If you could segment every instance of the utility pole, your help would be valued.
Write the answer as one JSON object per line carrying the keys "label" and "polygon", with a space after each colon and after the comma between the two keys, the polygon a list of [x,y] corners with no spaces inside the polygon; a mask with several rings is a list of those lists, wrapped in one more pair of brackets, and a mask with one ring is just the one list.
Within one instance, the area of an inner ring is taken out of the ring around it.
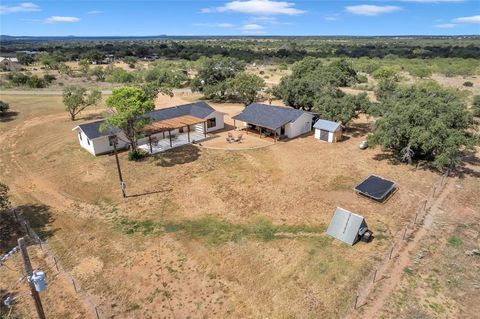
{"label": "utility pole", "polygon": [[111,136],[109,136],[109,140],[112,145],[113,145],[116,162],[121,189],[123,197],[125,198],[127,197],[126,190],[125,191],[126,186],[123,180],[122,174],[119,161],[117,149],[118,137],[115,135]]}
{"label": "utility pole", "polygon": [[[32,268],[24,238],[23,237],[18,239],[18,243],[22,256],[27,277],[28,278],[34,273]],[[35,288],[34,283],[28,279],[31,292],[32,297],[34,300],[37,313],[39,319],[45,319],[45,315],[39,294]]]}

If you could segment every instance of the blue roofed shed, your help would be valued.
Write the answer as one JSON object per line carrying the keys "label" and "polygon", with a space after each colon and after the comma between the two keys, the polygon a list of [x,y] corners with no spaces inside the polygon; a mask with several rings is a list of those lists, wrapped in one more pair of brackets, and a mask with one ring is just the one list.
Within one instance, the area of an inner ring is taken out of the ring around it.
{"label": "blue roofed shed", "polygon": [[343,133],[342,127],[340,123],[322,119],[319,119],[314,125],[315,133],[314,137],[319,140],[321,140],[332,143],[340,141]]}

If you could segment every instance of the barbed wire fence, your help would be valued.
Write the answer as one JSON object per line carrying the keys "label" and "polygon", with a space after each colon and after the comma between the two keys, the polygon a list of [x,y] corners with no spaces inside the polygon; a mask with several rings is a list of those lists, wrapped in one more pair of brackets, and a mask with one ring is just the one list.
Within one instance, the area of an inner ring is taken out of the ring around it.
{"label": "barbed wire fence", "polygon": [[[22,231],[28,235],[28,236],[34,244],[38,245],[45,255],[50,258],[58,274],[64,276],[67,281],[72,283],[74,290],[87,307],[97,319],[100,319],[106,317],[90,295],[86,291],[82,289],[78,281],[68,272],[61,266],[61,259],[66,256],[66,253],[59,257],[55,257],[53,253],[46,242],[41,239],[41,238],[25,218],[22,211],[18,209],[13,209],[13,215],[16,221],[20,226]],[[49,269],[51,272],[53,269]],[[46,272],[47,276],[48,272]]]}
{"label": "barbed wire fence", "polygon": [[405,247],[410,236],[414,235],[418,229],[422,226],[427,215],[431,207],[434,205],[436,197],[440,194],[446,184],[448,178],[454,169],[448,168],[442,175],[438,181],[433,184],[429,192],[419,203],[414,216],[395,234],[393,243],[381,260],[359,286],[364,288],[357,291],[355,295],[352,299],[351,305],[347,310],[347,314],[358,308],[368,304],[368,296],[375,289],[375,284],[390,274],[388,272],[391,264],[391,260],[395,258]]}

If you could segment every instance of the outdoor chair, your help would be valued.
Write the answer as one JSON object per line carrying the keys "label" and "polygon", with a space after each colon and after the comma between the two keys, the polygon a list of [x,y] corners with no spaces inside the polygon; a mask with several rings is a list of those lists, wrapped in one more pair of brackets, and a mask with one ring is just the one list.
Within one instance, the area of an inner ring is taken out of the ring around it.
{"label": "outdoor chair", "polygon": [[237,138],[236,137],[234,141],[240,143],[241,143],[243,135],[241,134],[239,134]]}
{"label": "outdoor chair", "polygon": [[231,139],[228,137],[226,137],[226,141],[229,143],[232,143],[232,139]]}

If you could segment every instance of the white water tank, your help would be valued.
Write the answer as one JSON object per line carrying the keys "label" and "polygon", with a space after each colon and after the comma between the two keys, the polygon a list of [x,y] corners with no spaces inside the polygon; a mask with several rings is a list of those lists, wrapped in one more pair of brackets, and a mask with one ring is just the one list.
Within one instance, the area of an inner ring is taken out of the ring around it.
{"label": "white water tank", "polygon": [[30,279],[34,284],[35,288],[37,292],[42,292],[46,290],[46,286],[47,286],[46,280],[45,273],[41,271],[34,271]]}

